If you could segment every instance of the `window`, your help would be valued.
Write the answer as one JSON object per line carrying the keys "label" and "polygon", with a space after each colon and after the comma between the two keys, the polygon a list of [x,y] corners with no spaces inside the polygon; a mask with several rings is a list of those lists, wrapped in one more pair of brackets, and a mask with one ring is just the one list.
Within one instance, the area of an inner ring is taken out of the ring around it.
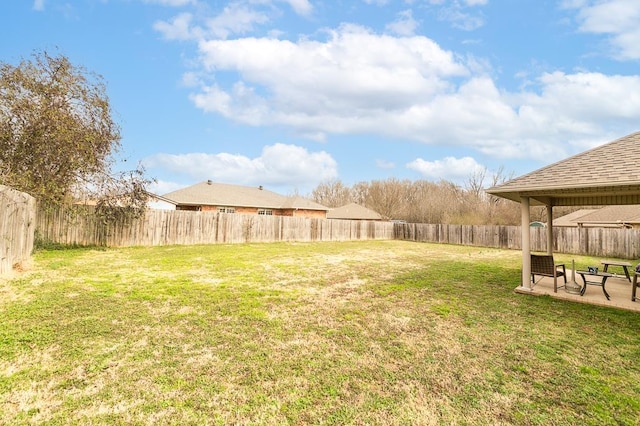
{"label": "window", "polygon": [[258,215],[273,215],[273,210],[261,209],[258,210]]}
{"label": "window", "polygon": [[235,208],[233,207],[218,207],[218,212],[221,213],[235,213]]}

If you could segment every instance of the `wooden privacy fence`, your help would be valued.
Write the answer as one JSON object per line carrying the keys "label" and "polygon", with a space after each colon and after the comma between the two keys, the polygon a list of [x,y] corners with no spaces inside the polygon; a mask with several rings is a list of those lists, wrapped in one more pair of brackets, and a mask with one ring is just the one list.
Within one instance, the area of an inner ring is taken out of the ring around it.
{"label": "wooden privacy fence", "polygon": [[36,202],[34,198],[27,194],[15,190],[4,185],[0,185],[0,275],[6,274],[12,270],[15,264],[19,264],[28,260],[33,249],[36,212]]}
{"label": "wooden privacy fence", "polygon": [[[411,224],[396,224],[395,238],[405,240],[454,244],[500,248],[505,249],[521,249],[521,226],[461,225]],[[571,228],[559,227],[553,229],[553,251],[561,253],[630,259],[640,259],[640,230],[616,228]],[[531,236],[531,251],[547,252],[547,237],[545,228],[530,228]]]}
{"label": "wooden privacy fence", "polygon": [[143,218],[106,225],[92,214],[88,214],[88,209],[77,207],[52,210],[38,215],[37,229],[39,238],[44,241],[70,245],[90,246],[94,245],[115,247],[130,246],[180,245],[226,243],[295,241],[331,241],[377,239],[393,239],[394,224],[387,222],[338,220],[297,217],[249,215],[206,212],[160,210],[148,210]]}
{"label": "wooden privacy fence", "polygon": [[[205,212],[158,210],[148,210],[143,218],[106,225],[83,208],[63,208],[38,214],[37,231],[40,238],[45,241],[69,245],[89,246],[94,245],[111,247],[229,243],[291,241],[339,241],[376,239],[380,240],[391,239],[488,247],[521,250],[521,226],[414,224],[396,224],[389,222],[338,220],[297,217],[267,216]],[[640,259],[640,230],[601,228],[554,228],[553,239],[554,252],[631,259]],[[530,228],[532,251],[546,252],[547,243],[546,228]]]}

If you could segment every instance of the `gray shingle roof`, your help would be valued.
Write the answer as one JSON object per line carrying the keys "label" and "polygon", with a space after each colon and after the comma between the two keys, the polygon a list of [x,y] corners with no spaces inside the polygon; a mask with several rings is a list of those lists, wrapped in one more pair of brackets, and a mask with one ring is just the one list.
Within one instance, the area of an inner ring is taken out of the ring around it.
{"label": "gray shingle roof", "polygon": [[552,199],[555,205],[595,205],[618,204],[640,204],[640,131],[629,135],[529,173],[487,190],[491,194],[519,201],[521,196],[527,196],[544,203]]}
{"label": "gray shingle roof", "polygon": [[557,218],[553,220],[553,227],[576,227],[579,221],[582,217],[597,211],[597,209],[580,209],[580,210],[573,212],[563,216]]}
{"label": "gray shingle roof", "polygon": [[605,224],[606,223],[610,224],[617,223],[640,223],[640,205],[624,205],[622,206],[607,206],[600,209],[596,210],[577,219],[575,221],[579,223]]}
{"label": "gray shingle roof", "polygon": [[361,220],[382,220],[382,216],[376,212],[372,210],[362,206],[355,203],[351,203],[344,206],[337,208],[329,210],[327,214],[327,219],[338,219]]}
{"label": "gray shingle roof", "polygon": [[313,201],[302,197],[296,196],[286,197],[286,199],[283,203],[280,208],[289,209],[316,210],[322,210],[326,211],[330,209]]}
{"label": "gray shingle roof", "polygon": [[182,189],[165,194],[162,196],[181,205],[200,205],[266,208],[270,209],[293,208],[312,210],[328,210],[328,208],[309,200],[299,197],[287,197],[265,189],[261,187],[250,187],[237,185],[216,183],[209,181],[204,181]]}

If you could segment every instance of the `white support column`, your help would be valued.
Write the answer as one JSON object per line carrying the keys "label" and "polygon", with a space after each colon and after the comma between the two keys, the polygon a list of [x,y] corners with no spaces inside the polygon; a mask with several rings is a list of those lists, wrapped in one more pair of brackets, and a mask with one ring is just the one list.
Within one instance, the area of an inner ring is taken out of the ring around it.
{"label": "white support column", "polygon": [[529,197],[521,197],[520,201],[521,205],[522,251],[522,266],[521,289],[532,291],[531,274],[530,238],[530,201]]}
{"label": "white support column", "polygon": [[547,254],[552,256],[553,252],[553,218],[552,220],[553,214],[553,205],[547,205],[547,228],[546,232],[547,238]]}

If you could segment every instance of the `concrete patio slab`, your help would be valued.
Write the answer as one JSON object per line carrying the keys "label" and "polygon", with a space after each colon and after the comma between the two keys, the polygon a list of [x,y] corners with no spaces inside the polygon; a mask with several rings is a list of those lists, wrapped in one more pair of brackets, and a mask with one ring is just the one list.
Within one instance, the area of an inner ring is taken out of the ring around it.
{"label": "concrete patio slab", "polygon": [[[603,306],[640,312],[640,289],[638,289],[638,298],[635,302],[631,301],[631,297],[632,285],[623,274],[616,274],[606,280],[606,289],[610,296],[610,300],[606,299],[601,287],[592,285],[588,286],[583,296],[579,294],[572,294],[567,292],[564,287],[558,289],[556,294],[553,290],[553,278],[543,277],[539,279],[531,290],[521,287],[515,289],[515,293],[540,296],[547,295],[559,299],[574,302]],[[582,287],[583,283],[582,279],[577,273],[575,282]],[[572,278],[572,272],[569,268],[567,271],[568,280],[571,284]],[[563,285],[565,280],[558,278],[558,286]]]}

